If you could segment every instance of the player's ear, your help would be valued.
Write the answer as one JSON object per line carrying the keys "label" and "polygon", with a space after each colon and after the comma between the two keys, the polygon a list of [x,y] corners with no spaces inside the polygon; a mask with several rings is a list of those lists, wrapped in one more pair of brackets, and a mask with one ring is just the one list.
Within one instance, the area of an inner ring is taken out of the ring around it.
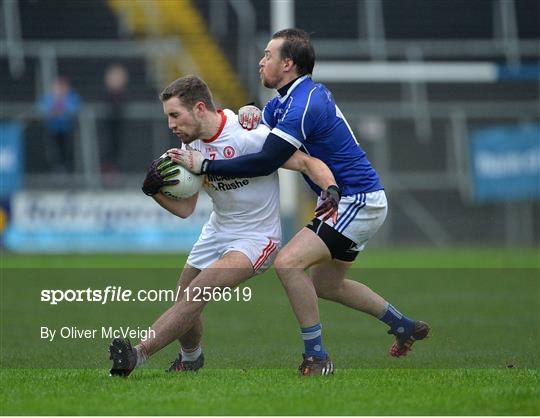
{"label": "player's ear", "polygon": [[196,103],[193,108],[193,112],[197,114],[198,115],[200,115],[206,111],[206,106],[204,102],[200,101]]}
{"label": "player's ear", "polygon": [[285,58],[281,61],[283,61],[283,70],[287,72],[290,72],[293,68],[295,64],[293,60],[290,58]]}

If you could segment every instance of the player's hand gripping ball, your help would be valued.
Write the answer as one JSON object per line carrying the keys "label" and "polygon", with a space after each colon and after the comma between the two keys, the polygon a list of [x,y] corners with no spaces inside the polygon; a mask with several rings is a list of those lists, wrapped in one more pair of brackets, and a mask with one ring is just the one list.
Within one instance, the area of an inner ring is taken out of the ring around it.
{"label": "player's hand gripping ball", "polygon": [[142,191],[148,196],[152,196],[158,193],[161,187],[165,185],[172,185],[177,182],[169,179],[165,179],[161,176],[160,172],[173,165],[174,164],[168,156],[165,153],[158,158],[152,161],[151,165],[149,167],[142,187]]}
{"label": "player's hand gripping ball", "polygon": [[160,188],[160,192],[171,199],[178,200],[190,197],[197,193],[201,189],[203,182],[203,177],[192,173],[185,168],[179,165],[173,163],[172,165],[165,168],[159,173],[164,179],[168,183]]}
{"label": "player's hand gripping ball", "polygon": [[145,194],[152,196],[160,192],[169,197],[176,200],[186,198],[191,196],[198,192],[202,186],[203,180],[201,176],[194,175],[182,167],[174,163],[166,153],[152,162],[148,170],[142,189]]}
{"label": "player's hand gripping ball", "polygon": [[238,114],[238,120],[241,125],[244,129],[251,130],[257,128],[260,122],[262,117],[262,113],[260,109],[253,105],[245,105],[239,109]]}
{"label": "player's hand gripping ball", "polygon": [[187,145],[185,149],[174,148],[167,151],[167,155],[172,159],[172,161],[184,167],[191,172],[197,174],[204,174],[202,170],[205,159],[202,153],[194,149]]}

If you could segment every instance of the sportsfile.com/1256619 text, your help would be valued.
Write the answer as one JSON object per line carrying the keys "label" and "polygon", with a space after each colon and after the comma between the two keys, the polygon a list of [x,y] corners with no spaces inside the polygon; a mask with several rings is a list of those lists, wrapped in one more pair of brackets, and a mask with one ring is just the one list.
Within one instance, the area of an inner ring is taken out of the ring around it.
{"label": "sportsfile.com/1256619 text", "polygon": [[56,305],[62,303],[89,302],[103,304],[118,302],[172,302],[180,300],[184,297],[187,301],[202,302],[208,302],[212,301],[219,302],[247,302],[251,301],[253,294],[250,287],[234,288],[226,287],[222,288],[202,287],[188,287],[183,289],[179,287],[175,290],[169,289],[140,289],[135,291],[121,286],[110,285],[104,288],[95,289],[90,287],[83,289],[42,289],[40,295],[40,301],[52,305]]}

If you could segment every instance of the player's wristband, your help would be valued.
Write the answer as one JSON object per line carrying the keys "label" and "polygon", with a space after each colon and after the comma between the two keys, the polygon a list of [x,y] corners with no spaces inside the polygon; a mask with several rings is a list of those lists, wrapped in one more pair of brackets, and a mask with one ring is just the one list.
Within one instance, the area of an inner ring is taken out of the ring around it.
{"label": "player's wristband", "polygon": [[212,160],[204,159],[201,165],[201,173],[199,174],[207,174],[208,169],[211,162],[211,161]]}

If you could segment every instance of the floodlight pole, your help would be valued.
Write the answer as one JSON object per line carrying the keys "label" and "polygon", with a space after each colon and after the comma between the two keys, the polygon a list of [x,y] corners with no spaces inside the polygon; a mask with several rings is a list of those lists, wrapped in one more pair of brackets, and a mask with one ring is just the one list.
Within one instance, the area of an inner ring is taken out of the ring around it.
{"label": "floodlight pole", "polygon": [[[280,185],[280,196],[283,233],[283,242],[286,243],[293,235],[297,228],[296,223],[299,222],[298,215],[299,201],[298,203],[299,190],[297,173],[287,170],[279,169]],[[271,34],[272,34],[282,29],[295,27],[295,15],[294,10],[295,4],[295,0],[273,0],[271,3]],[[265,103],[269,98],[268,94],[271,92],[273,96],[274,92],[260,86],[260,99],[261,103]]]}

